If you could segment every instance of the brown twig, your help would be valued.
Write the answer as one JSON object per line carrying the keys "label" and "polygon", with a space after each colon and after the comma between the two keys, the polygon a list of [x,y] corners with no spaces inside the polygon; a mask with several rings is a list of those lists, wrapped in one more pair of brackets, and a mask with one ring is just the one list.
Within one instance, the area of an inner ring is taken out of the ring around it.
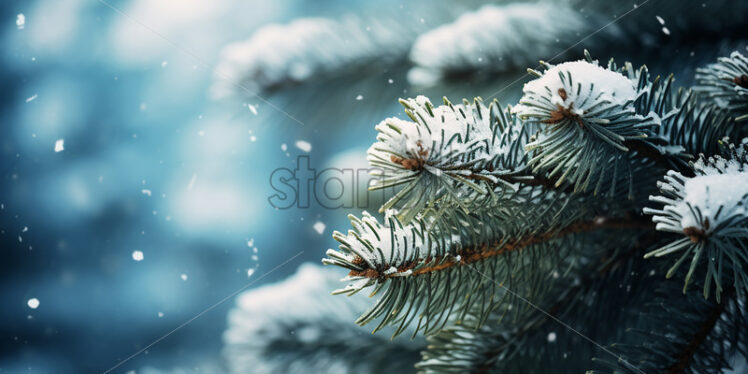
{"label": "brown twig", "polygon": [[[630,139],[623,142],[623,145],[631,150],[635,151],[640,155],[647,158],[653,160],[656,164],[665,169],[671,169],[675,167],[675,166],[666,156],[655,149],[655,148],[647,146],[646,143],[638,139]],[[688,170],[677,170],[687,174],[691,171]]]}
{"label": "brown twig", "polygon": [[665,371],[666,374],[676,374],[685,372],[688,367],[689,363],[697,352],[699,347],[706,341],[710,333],[715,327],[717,323],[726,309],[728,300],[734,293],[734,288],[730,288],[725,291],[724,300],[718,304],[714,306],[710,313],[685,347],[676,357],[676,362]]}
{"label": "brown twig", "polygon": [[[593,279],[602,279],[627,260],[634,256],[640,256],[642,251],[656,241],[658,236],[654,233],[650,233],[638,239],[632,248],[624,253],[620,253],[610,260],[602,259],[603,264],[598,271],[590,271],[583,281],[567,289],[548,310],[549,315],[555,316],[566,305],[570,303],[569,299],[569,295],[578,294],[590,289],[593,284]],[[528,322],[523,328],[512,333],[512,340],[533,330],[536,330],[551,319],[542,314],[537,314],[534,321]],[[484,353],[485,363],[472,372],[475,374],[481,374],[489,372],[492,367],[492,359],[501,353],[505,347],[502,346]]]}
{"label": "brown twig", "polygon": [[[586,127],[585,126],[583,121],[579,115],[573,111],[574,106],[574,102],[570,102],[567,108],[558,103],[556,106],[556,110],[550,112],[550,117],[542,121],[543,123],[548,124],[556,124],[566,119],[577,122],[578,125],[582,128]],[[563,88],[559,88],[558,93],[562,100],[565,102],[568,96],[566,92]]]}
{"label": "brown twig", "polygon": [[742,74],[742,75],[734,77],[732,80],[733,83],[741,87],[748,89],[748,75]]}

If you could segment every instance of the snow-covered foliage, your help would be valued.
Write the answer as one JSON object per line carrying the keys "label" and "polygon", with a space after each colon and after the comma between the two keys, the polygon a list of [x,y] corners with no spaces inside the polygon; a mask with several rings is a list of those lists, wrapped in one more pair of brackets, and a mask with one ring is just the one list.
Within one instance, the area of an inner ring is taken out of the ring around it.
{"label": "snow-covered foliage", "polygon": [[279,283],[269,285],[245,292],[239,296],[236,308],[229,313],[229,326],[223,337],[226,343],[225,355],[231,373],[349,373],[401,372],[410,368],[418,358],[418,353],[423,344],[422,340],[397,339],[392,341],[385,335],[373,335],[353,323],[347,324],[340,321],[351,321],[368,308],[368,302],[361,296],[346,298],[332,297],[328,291],[339,284],[340,272],[305,263],[294,275]]}
{"label": "snow-covered foliage", "polygon": [[[346,286],[333,292],[350,296],[366,290],[380,297],[355,322],[362,325],[375,321],[374,333],[384,326],[412,326],[431,339],[417,368],[429,372],[502,372],[503,360],[520,368],[527,366],[515,353],[537,357],[537,343],[558,345],[557,360],[566,359],[569,346],[580,340],[539,326],[593,309],[598,314],[563,325],[571,332],[592,340],[569,326],[582,326],[608,341],[624,339],[605,353],[616,358],[601,365],[634,369],[643,362],[648,372],[695,370],[699,372],[726,366],[732,352],[723,354],[724,347],[742,347],[742,338],[729,333],[745,319],[738,307],[748,286],[746,251],[748,190],[748,139],[738,147],[722,144],[723,156],[717,157],[708,144],[734,133],[717,118],[700,121],[717,113],[690,90],[673,88],[674,77],[652,77],[645,66],[635,70],[629,61],[619,67],[612,58],[604,68],[585,51],[586,59],[553,65],[541,61],[541,70],[527,70],[538,79],[526,83],[518,106],[503,111],[496,106],[485,107],[480,100],[436,107],[423,96],[401,101],[410,120],[391,118],[377,124],[377,140],[367,153],[371,165],[381,168],[376,188],[399,186],[392,199],[383,205],[384,223],[364,211],[362,219],[351,215],[353,230],[333,233],[340,248],[328,250],[323,263],[347,269]],[[640,255],[659,256],[681,251],[668,277],[689,257],[691,266],[684,279],[687,286],[699,264],[706,260],[703,285],[706,300],[678,297],[654,280],[666,260],[646,261]],[[620,329],[624,325],[660,338],[655,345],[643,345]],[[656,225],[639,213],[658,186],[664,196],[651,198],[666,205],[662,210],[648,209]],[[684,313],[668,316],[669,325],[642,300],[658,300],[652,305]],[[611,320],[611,331],[596,330],[597,319],[616,314],[621,323]],[[628,352],[638,351],[654,353],[629,362]],[[596,301],[609,296],[621,299],[621,305]],[[655,249],[675,236],[656,231],[676,231],[675,242]],[[555,288],[565,291],[578,286],[575,296],[560,294]],[[471,330],[448,328],[472,321]],[[693,163],[694,149],[708,155]],[[696,345],[684,348],[679,342],[697,340]],[[484,327],[488,340],[473,332]],[[587,363],[562,361],[576,368]],[[660,351],[672,352],[665,359],[656,355]],[[662,27],[668,21],[658,16],[656,23]],[[717,301],[707,297],[716,288]],[[612,285],[616,292],[600,292]],[[538,303],[519,295],[539,298]],[[494,316],[499,326],[488,324]]]}
{"label": "snow-covered foliage", "polygon": [[443,25],[418,37],[410,53],[410,59],[415,65],[407,76],[412,84],[431,85],[448,76],[461,77],[472,72],[499,72],[536,65],[538,60],[551,61],[567,58],[579,45],[596,50],[611,50],[612,45],[618,51],[662,47],[662,41],[723,33],[744,28],[740,17],[719,17],[724,14],[745,14],[748,10],[745,3],[728,0],[705,1],[698,10],[696,5],[684,12],[682,0],[661,0],[656,3],[634,5],[633,9],[622,14],[622,9],[617,2],[574,0],[558,1],[533,1],[486,5],[479,9],[463,15],[450,24]]}
{"label": "snow-covered foliage", "polygon": [[525,84],[520,104],[512,110],[527,125],[537,126],[540,130],[534,140],[524,146],[526,150],[534,152],[530,164],[535,171],[549,171],[558,186],[566,180],[573,184],[576,190],[585,190],[592,184],[597,192],[606,180],[615,179],[618,169],[629,162],[624,160],[633,145],[640,145],[661,123],[660,117],[655,113],[638,113],[634,103],[641,93],[638,82],[616,71],[599,66],[597,62],[581,60],[559,64],[555,66],[547,64],[544,72],[533,71],[538,78]]}
{"label": "snow-covered foliage", "polygon": [[[428,98],[421,95],[414,99],[400,100],[412,122],[399,119],[395,117],[386,119],[375,127],[378,132],[377,141],[368,150],[368,159],[373,166],[392,165],[395,169],[408,173],[414,173],[422,169],[435,174],[448,173],[467,175],[470,170],[454,170],[478,163],[486,164],[503,152],[506,145],[497,141],[497,127],[490,122],[489,110],[480,100],[462,105],[453,105],[448,102],[435,108]],[[387,183],[385,179],[377,183]]]}
{"label": "snow-covered foliage", "polygon": [[709,65],[706,68],[698,69],[696,78],[701,85],[696,87],[697,92],[704,94],[715,101],[719,107],[727,109],[732,112],[738,121],[744,120],[748,119],[748,58],[737,51],[733,51],[729,57],[719,58],[717,63]]}
{"label": "snow-covered foliage", "polygon": [[[637,96],[636,82],[617,72],[606,69],[594,63],[580,60],[552,66],[539,77],[525,84],[523,88],[524,95],[513,111],[522,119],[540,119],[543,123],[554,124],[566,121],[575,121],[582,127],[594,124],[607,125],[621,115],[636,113],[632,105]],[[622,110],[610,114],[610,108],[622,107]]]}
{"label": "snow-covered foliage", "polygon": [[367,212],[363,212],[360,219],[354,216],[350,216],[353,229],[344,234],[337,231],[332,236],[341,243],[340,250],[328,249],[327,254],[330,258],[323,259],[323,263],[345,266],[360,265],[353,269],[357,275],[351,275],[343,280],[351,282],[344,288],[338,290],[334,293],[354,294],[359,291],[376,283],[378,278],[372,275],[372,271],[378,272],[387,277],[406,277],[411,275],[414,269],[418,269],[417,263],[427,258],[436,258],[445,255],[452,245],[459,242],[459,236],[452,236],[440,240],[428,234],[424,235],[423,230],[425,223],[420,220],[408,225],[402,225],[398,220],[391,216],[386,218],[386,225],[381,223],[374,217]]}
{"label": "snow-covered foliage", "polygon": [[535,64],[538,58],[550,58],[568,46],[563,43],[587,29],[589,24],[579,12],[563,4],[558,5],[546,3],[519,3],[503,5],[486,5],[471,13],[466,13],[450,24],[444,25],[419,36],[414,44],[410,53],[410,59],[416,65],[408,74],[409,81],[414,84],[428,85],[442,77],[467,71],[480,70],[501,71]]}
{"label": "snow-covered foliage", "polygon": [[474,192],[487,193],[481,182],[497,183],[502,182],[499,176],[506,172],[508,165],[516,165],[521,128],[512,116],[495,101],[486,107],[478,97],[472,102],[465,101],[461,104],[454,105],[445,98],[444,104],[436,107],[424,96],[400,101],[411,121],[394,118],[385,119],[375,127],[378,132],[377,141],[369,148],[367,159],[375,169],[372,189],[385,188],[402,184],[407,184],[382,207],[382,211],[392,208],[406,196],[422,196],[417,199],[410,199],[406,205],[398,207],[401,220],[406,223],[416,216],[412,213],[419,211],[432,201],[441,200],[442,204],[456,203]]}
{"label": "snow-covered foliage", "polygon": [[663,182],[657,183],[664,196],[653,196],[651,200],[665,204],[664,210],[645,209],[646,213],[654,215],[653,221],[657,223],[657,230],[667,231],[684,234],[695,242],[713,235],[718,235],[727,221],[748,219],[748,159],[744,145],[735,148],[735,158],[728,159],[718,156],[707,158],[702,157],[694,163],[695,176],[689,178],[678,172],[670,171]]}
{"label": "snow-covered foliage", "polygon": [[[339,249],[329,249],[323,264],[336,265],[349,270],[349,275],[341,280],[347,285],[333,293],[351,295],[368,288],[374,294],[383,293],[374,306],[356,320],[361,326],[376,320],[379,324],[375,331],[389,324],[397,325],[399,334],[404,327],[411,326],[427,335],[437,332],[450,316],[446,311],[454,308],[466,311],[474,305],[490,299],[496,285],[481,276],[484,272],[508,275],[531,266],[548,266],[563,257],[563,251],[557,251],[555,256],[531,263],[512,261],[510,252],[517,250],[528,252],[540,251],[549,246],[561,246],[563,240],[547,242],[538,239],[557,231],[559,217],[563,216],[575,221],[589,213],[576,201],[565,201],[553,193],[538,197],[541,186],[522,193],[508,193],[497,200],[496,209],[487,209],[478,214],[461,213],[458,208],[446,219],[431,227],[432,220],[418,217],[405,226],[388,211],[382,223],[364,211],[361,218],[350,216],[353,228],[345,234],[336,231],[333,235],[340,243]],[[451,296],[443,297],[428,291],[429,287],[447,287]],[[416,316],[420,322],[411,323]],[[483,309],[484,314],[491,309]]]}
{"label": "snow-covered foliage", "polygon": [[247,41],[230,44],[223,51],[215,73],[216,79],[212,94],[216,97],[224,97],[231,94],[246,95],[241,88],[236,87],[236,83],[255,93],[273,89],[289,83],[297,83],[327,75],[334,72],[352,71],[374,65],[382,66],[404,57],[416,35],[417,28],[386,19],[366,19],[355,16],[346,16],[341,19],[313,18],[297,19],[286,25],[272,24],[261,28]]}
{"label": "snow-covered foliage", "polygon": [[[686,256],[692,252],[695,259],[689,272],[689,277],[697,263],[703,249],[709,251],[705,255],[710,263],[710,276],[716,261],[725,257],[737,262],[737,267],[745,267],[748,263],[745,259],[745,243],[748,238],[748,137],[739,146],[729,145],[725,157],[717,156],[707,158],[703,156],[693,164],[695,176],[689,177],[671,170],[658,185],[662,195],[649,197],[653,201],[665,205],[662,209],[645,208],[644,212],[653,216],[657,230],[682,234],[683,238],[647,254],[647,257],[652,256],[660,257],[676,252],[684,251],[683,256],[670,271],[670,276]],[[748,285],[748,280],[736,275],[735,282]]]}
{"label": "snow-covered foliage", "polygon": [[707,236],[713,230],[712,226],[719,227],[722,221],[735,215],[746,215],[746,208],[748,204],[748,171],[723,174],[710,174],[696,177],[686,180],[683,188],[684,192],[684,199],[676,208],[682,217],[681,224],[682,228],[697,227],[702,228]]}

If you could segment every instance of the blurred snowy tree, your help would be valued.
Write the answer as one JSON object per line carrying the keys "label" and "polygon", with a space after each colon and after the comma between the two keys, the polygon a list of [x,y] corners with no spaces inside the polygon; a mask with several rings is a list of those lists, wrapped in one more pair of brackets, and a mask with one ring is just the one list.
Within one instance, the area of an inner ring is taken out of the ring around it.
{"label": "blurred snowy tree", "polygon": [[426,344],[421,339],[415,340],[400,339],[390,342],[386,336],[369,334],[365,329],[353,324],[341,324],[340,321],[346,321],[365,311],[369,303],[362,297],[342,299],[331,296],[329,290],[340,281],[337,273],[316,265],[304,264],[295,275],[280,283],[259,288],[242,294],[238,300],[238,307],[229,314],[229,327],[224,336],[226,343],[225,354],[231,373],[366,373],[399,372],[411,368],[418,359],[420,349]]}

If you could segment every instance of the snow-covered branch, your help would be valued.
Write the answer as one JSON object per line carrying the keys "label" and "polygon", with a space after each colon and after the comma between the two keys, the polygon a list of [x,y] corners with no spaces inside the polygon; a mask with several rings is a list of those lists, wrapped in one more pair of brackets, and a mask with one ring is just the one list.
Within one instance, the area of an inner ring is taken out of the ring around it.
{"label": "snow-covered branch", "polygon": [[729,111],[731,116],[735,117],[736,121],[748,120],[748,58],[740,53],[735,51],[728,57],[719,58],[717,63],[709,65],[706,68],[698,69],[696,77],[700,85],[696,87],[696,91],[715,101],[718,106]]}
{"label": "snow-covered branch", "polygon": [[535,64],[539,58],[549,58],[563,51],[567,46],[569,40],[587,31],[590,26],[583,15],[566,5],[545,3],[519,3],[503,5],[486,5],[476,11],[462,15],[453,23],[441,26],[418,37],[410,53],[410,59],[416,65],[408,74],[409,81],[414,84],[427,85],[444,77],[479,70],[502,71],[514,68],[523,68]]}
{"label": "snow-covered branch", "polygon": [[542,72],[532,71],[538,78],[525,84],[520,104],[514,108],[514,113],[528,125],[535,125],[541,129],[533,140],[524,147],[534,153],[529,163],[536,172],[548,171],[548,177],[554,179],[558,186],[567,180],[577,191],[586,191],[591,184],[596,192],[606,185],[610,183],[612,195],[618,174],[624,175],[624,181],[632,186],[630,151],[636,151],[644,156],[648,156],[647,152],[660,156],[656,148],[646,143],[648,138],[661,123],[661,117],[653,111],[638,113],[634,102],[649,88],[634,75],[627,76],[613,70],[599,66],[597,62],[580,60],[556,65],[545,64],[546,70]]}
{"label": "snow-covered branch", "polygon": [[341,373],[361,373],[400,372],[409,369],[418,359],[418,353],[424,344],[422,340],[397,339],[392,341],[385,335],[374,335],[350,322],[368,308],[368,302],[362,295],[348,298],[333,297],[328,292],[339,283],[340,274],[333,269],[323,268],[317,265],[305,264],[292,276],[284,281],[248,291],[239,296],[236,308],[229,313],[229,326],[224,335],[226,346],[224,351],[231,373]]}
{"label": "snow-covered branch", "polygon": [[297,19],[285,25],[273,24],[260,28],[247,41],[230,44],[222,51],[220,60],[215,71],[216,79],[212,92],[215,97],[223,97],[235,94],[247,96],[242,87],[254,93],[276,89],[287,84],[297,83],[338,73],[374,66],[384,66],[404,57],[419,30],[426,27],[415,23],[405,24],[385,18],[367,19],[356,16],[347,16],[340,19],[314,18]]}
{"label": "snow-covered branch", "polygon": [[661,209],[644,208],[644,212],[653,216],[652,220],[657,224],[657,230],[681,234],[681,238],[647,254],[646,257],[659,257],[682,251],[680,258],[669,270],[668,277],[672,276],[687,257],[692,259],[684,287],[684,292],[702,257],[708,263],[708,267],[704,289],[705,298],[709,294],[712,281],[714,281],[718,297],[725,285],[721,284],[723,261],[730,264],[731,270],[735,272],[734,279],[735,285],[739,292],[748,289],[748,274],[745,269],[748,265],[745,243],[748,239],[748,137],[741,145],[728,145],[724,157],[718,156],[708,158],[702,157],[693,164],[696,176],[690,178],[671,170],[658,185],[662,195],[649,197],[653,201],[664,205]]}

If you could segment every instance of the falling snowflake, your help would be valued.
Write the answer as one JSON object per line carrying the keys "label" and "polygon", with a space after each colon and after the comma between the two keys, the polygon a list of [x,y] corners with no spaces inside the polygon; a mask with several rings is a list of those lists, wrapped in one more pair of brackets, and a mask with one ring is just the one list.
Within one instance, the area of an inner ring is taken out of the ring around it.
{"label": "falling snowflake", "polygon": [[359,101],[363,100],[364,97],[363,96],[359,94],[356,98],[357,101]]}
{"label": "falling snowflake", "polygon": [[57,153],[63,151],[64,149],[64,139],[58,139],[55,143],[54,151]]}
{"label": "falling snowflake", "polygon": [[162,68],[167,66],[168,65],[168,61],[162,61],[161,66]]}
{"label": "falling snowflake", "polygon": [[152,191],[149,189],[142,189],[141,192],[143,195],[152,196]]}
{"label": "falling snowflake", "polygon": [[297,148],[305,152],[310,152],[312,148],[312,146],[309,142],[302,140],[300,140],[295,143],[295,144]]}
{"label": "falling snowflake", "polygon": [[313,226],[314,230],[318,232],[317,233],[321,235],[324,231],[326,227],[326,226],[323,222],[317,221]]}
{"label": "falling snowflake", "polygon": [[662,30],[662,32],[666,35],[670,35],[670,31],[667,27],[663,27]]}
{"label": "falling snowflake", "polygon": [[23,30],[25,27],[25,15],[21,13],[17,15],[16,23],[17,27],[19,30]]}
{"label": "falling snowflake", "polygon": [[158,312],[158,317],[161,318],[165,315],[164,314],[163,312]]}
{"label": "falling snowflake", "polygon": [[257,140],[256,136],[252,135],[251,137],[250,135],[250,140],[251,142],[255,142]]}
{"label": "falling snowflake", "polygon": [[193,189],[194,186],[197,179],[197,174],[195,173],[194,172],[188,184],[188,188],[187,186],[188,191]]}
{"label": "falling snowflake", "polygon": [[281,143],[281,150],[285,152],[286,150],[287,152],[287,146],[284,142],[282,145]]}
{"label": "falling snowflake", "polygon": [[39,307],[40,303],[40,301],[36,298],[29,298],[27,302],[28,307],[32,309],[36,309]]}
{"label": "falling snowflake", "polygon": [[554,343],[556,341],[557,337],[556,333],[554,332],[550,332],[547,336],[547,341],[550,343]]}
{"label": "falling snowflake", "polygon": [[183,281],[187,281],[188,277],[187,274],[183,273],[180,276],[180,277]]}
{"label": "falling snowflake", "polygon": [[664,25],[665,23],[664,19],[658,15],[657,14],[656,18],[661,25]]}
{"label": "falling snowflake", "polygon": [[251,268],[247,270],[247,276],[250,277],[254,274],[256,269],[255,268]]}
{"label": "falling snowflake", "polygon": [[136,250],[132,252],[132,256],[133,260],[138,261],[138,262],[143,260],[144,259],[144,255],[142,251],[138,250]]}
{"label": "falling snowflake", "polygon": [[28,103],[34,100],[38,97],[38,94],[35,94],[30,97],[29,96],[26,100],[25,99],[26,103]]}
{"label": "falling snowflake", "polygon": [[258,114],[257,109],[255,106],[250,104],[251,105],[248,105],[249,110],[255,115],[257,115]]}

